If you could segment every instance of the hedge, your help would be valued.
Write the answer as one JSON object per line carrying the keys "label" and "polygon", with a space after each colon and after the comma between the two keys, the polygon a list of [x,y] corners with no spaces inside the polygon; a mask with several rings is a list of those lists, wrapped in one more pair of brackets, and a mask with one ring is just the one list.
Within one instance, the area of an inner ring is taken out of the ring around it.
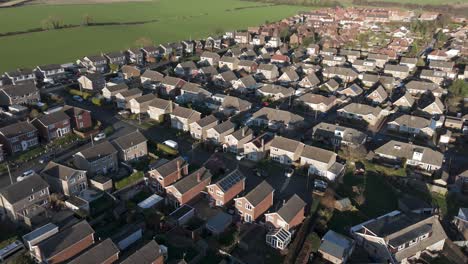
{"label": "hedge", "polygon": [[157,147],[158,150],[163,152],[169,155],[176,156],[174,155],[178,155],[178,151],[175,149],[168,146],[164,144],[159,143],[158,142]]}
{"label": "hedge", "polygon": [[144,173],[140,171],[136,171],[129,176],[120,180],[115,182],[115,188],[119,190],[131,185],[139,181],[144,178]]}
{"label": "hedge", "polygon": [[80,96],[84,99],[86,100],[87,99],[91,96],[91,94],[87,92],[83,92],[79,90],[74,89],[70,89],[69,92],[72,95],[76,95]]}

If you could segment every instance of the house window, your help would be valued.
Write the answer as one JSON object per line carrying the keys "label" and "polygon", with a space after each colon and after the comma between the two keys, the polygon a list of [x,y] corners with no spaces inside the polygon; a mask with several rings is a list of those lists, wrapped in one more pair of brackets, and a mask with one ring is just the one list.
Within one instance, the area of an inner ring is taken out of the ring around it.
{"label": "house window", "polygon": [[252,210],[252,206],[250,204],[246,203],[245,206],[246,209],[248,210]]}
{"label": "house window", "polygon": [[429,233],[427,233],[423,235],[420,237],[420,241],[421,240],[425,239],[429,237]]}
{"label": "house window", "polygon": [[219,196],[224,196],[224,193],[220,191],[218,191],[215,193]]}
{"label": "house window", "polygon": [[44,189],[40,191],[41,196],[42,195],[45,195],[47,193],[46,189]]}
{"label": "house window", "polygon": [[236,200],[236,205],[241,207],[242,206],[242,202],[238,200],[237,202]]}
{"label": "house window", "polygon": [[405,244],[403,244],[398,247],[398,251],[403,250],[405,248]]}
{"label": "house window", "polygon": [[409,242],[409,246],[411,246],[417,243],[417,239],[414,239]]}
{"label": "house window", "polygon": [[158,176],[158,180],[161,181],[165,180],[164,179],[162,176]]}
{"label": "house window", "polygon": [[30,201],[34,200],[34,195],[32,195],[28,197],[28,201]]}

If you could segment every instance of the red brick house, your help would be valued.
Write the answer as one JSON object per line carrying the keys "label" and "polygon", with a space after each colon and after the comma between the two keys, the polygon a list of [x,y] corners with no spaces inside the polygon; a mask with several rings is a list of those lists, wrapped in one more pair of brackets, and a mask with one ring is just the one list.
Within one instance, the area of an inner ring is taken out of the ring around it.
{"label": "red brick house", "polygon": [[39,145],[37,128],[28,122],[19,122],[11,125],[0,128],[0,142],[3,146],[4,150],[9,154],[12,154],[28,150],[38,145]]}
{"label": "red brick house", "polygon": [[119,259],[119,255],[120,251],[119,249],[113,242],[109,237],[107,239],[94,246],[68,263],[70,264],[97,263],[104,264],[111,264],[115,262]]}
{"label": "red brick house", "polygon": [[265,181],[263,181],[245,196],[235,199],[235,206],[237,211],[245,222],[251,222],[256,220],[273,205],[273,196],[274,190],[272,186]]}
{"label": "red brick house", "polygon": [[212,175],[204,166],[191,174],[183,178],[171,185],[166,188],[168,196],[168,201],[173,204],[177,207],[188,203],[198,196],[210,183]]}
{"label": "red brick house", "polygon": [[164,254],[166,253],[167,255],[167,252],[163,252],[162,248],[153,240],[152,240],[146,244],[139,249],[123,261],[122,260],[121,264],[162,264],[164,263]]}
{"label": "red brick house", "polygon": [[245,189],[245,181],[246,177],[242,173],[240,170],[236,169],[228,174],[224,177],[215,183],[207,186],[209,196],[212,203],[217,206],[222,206],[228,203],[235,197]]}
{"label": "red brick house", "polygon": [[182,157],[178,157],[161,165],[157,166],[153,168],[148,171],[148,175],[152,186],[155,187],[157,192],[161,193],[165,193],[165,188],[169,186],[175,182],[179,180],[184,176],[188,174],[188,167],[189,165]]}
{"label": "red brick house", "polygon": [[85,220],[63,230],[39,243],[31,248],[32,254],[38,263],[46,263],[50,264],[63,263],[69,260],[94,244],[94,231],[87,221]]}
{"label": "red brick house", "polygon": [[44,141],[48,142],[58,138],[64,137],[66,135],[71,132],[70,121],[70,117],[62,111],[56,111],[58,112],[53,112],[35,119],[31,122],[38,130],[40,136]]}
{"label": "red brick house", "polygon": [[273,213],[265,214],[266,221],[271,227],[275,229],[282,228],[288,231],[301,224],[305,218],[304,216],[305,202],[298,196],[295,193],[277,212]]}
{"label": "red brick house", "polygon": [[64,106],[63,110],[70,118],[71,126],[72,128],[80,131],[85,130],[92,127],[93,125],[91,113],[90,111],[78,107],[68,106]]}

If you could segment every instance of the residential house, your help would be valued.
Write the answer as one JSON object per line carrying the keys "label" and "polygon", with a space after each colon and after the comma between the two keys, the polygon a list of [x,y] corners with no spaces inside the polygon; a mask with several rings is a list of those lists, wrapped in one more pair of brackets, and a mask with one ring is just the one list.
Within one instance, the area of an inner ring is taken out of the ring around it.
{"label": "residential house", "polygon": [[284,203],[280,209],[277,212],[265,214],[265,218],[266,222],[271,228],[276,229],[282,228],[287,231],[291,231],[301,224],[305,218],[304,216],[306,203],[298,196],[295,193],[288,201]]}
{"label": "residential house", "polygon": [[217,74],[219,75],[214,76],[213,81],[216,86],[226,89],[231,87],[233,83],[235,83],[238,79],[234,72],[232,71],[226,71],[224,72]]}
{"label": "residential house", "polygon": [[466,241],[468,238],[468,208],[459,208],[458,215],[454,216],[454,218],[453,222],[457,229],[461,234],[464,238]]}
{"label": "residential house", "polygon": [[338,110],[337,111],[338,116],[342,117],[349,120],[354,120],[363,121],[367,122],[370,126],[376,125],[382,117],[386,115],[383,109],[379,107],[375,107],[363,104],[355,103],[351,103]]}
{"label": "residential house", "polygon": [[119,137],[112,142],[118,152],[119,159],[125,162],[130,162],[139,159],[148,155],[147,140],[143,134],[137,130],[126,135]]}
{"label": "residential house", "polygon": [[130,89],[129,88],[127,84],[123,83],[120,84],[108,85],[101,90],[101,92],[104,98],[109,101],[115,100],[115,96],[118,94],[126,91]]}
{"label": "residential house", "polygon": [[185,176],[188,175],[188,168],[189,164],[181,156],[166,162],[154,168],[149,168],[148,175],[151,186],[156,187],[157,192],[161,193],[165,191],[165,188],[171,185]]}
{"label": "residential house", "polygon": [[242,192],[245,190],[245,183],[246,177],[239,169],[235,169],[223,177],[215,183],[211,184],[207,186],[208,193],[211,204],[218,206],[223,206],[227,204],[231,201]]}
{"label": "residential house", "polygon": [[142,92],[141,90],[137,88],[133,88],[119,93],[115,95],[115,99],[117,107],[120,109],[129,109],[131,108],[130,101],[135,98],[142,96]]}
{"label": "residential house", "polygon": [[95,243],[94,234],[95,233],[93,229],[86,220],[77,223],[72,226],[59,231],[59,232],[39,243],[31,248],[31,254],[37,263],[46,263],[51,264],[64,263],[70,260],[74,257],[83,252]]}
{"label": "residential house", "polygon": [[157,96],[151,93],[150,93],[148,94],[147,94],[136,97],[133,98],[128,101],[128,106],[129,104],[131,113],[136,114],[140,114],[145,113],[149,110],[149,106],[152,102],[153,100],[157,98]]}
{"label": "residential house", "polygon": [[47,182],[50,186],[50,191],[63,194],[67,196],[79,196],[80,193],[88,188],[87,177],[85,170],[79,170],[57,163],[53,161],[50,161],[41,172],[40,174]]}
{"label": "residential house", "polygon": [[260,76],[260,77],[270,81],[276,80],[278,78],[279,74],[279,72],[277,66],[273,64],[263,64],[263,63],[259,65],[257,69],[256,74]]}
{"label": "residential house", "polygon": [[273,134],[268,133],[264,133],[244,144],[244,148],[243,150],[244,156],[248,159],[256,162],[261,160],[265,158],[269,155],[270,146],[272,141],[274,138]]}
{"label": "residential house", "polygon": [[326,91],[333,92],[337,91],[340,87],[340,82],[342,82],[338,79],[333,78],[326,81],[322,86],[318,87],[322,90]]}
{"label": "residential house", "polygon": [[36,81],[36,76],[32,70],[30,69],[23,68],[21,69],[16,69],[15,71],[7,72],[6,71],[4,75],[6,80],[6,84],[9,84],[16,85],[26,81],[35,83]]}
{"label": "residential house", "polygon": [[307,74],[304,78],[301,79],[299,83],[298,82],[299,87],[306,88],[314,88],[318,86],[321,82],[320,80],[315,73],[309,73],[311,74]]}
{"label": "residential house", "polygon": [[244,93],[250,91],[255,91],[259,86],[256,81],[252,75],[248,75],[246,76],[241,78],[237,80],[232,83],[232,87],[242,93]]}
{"label": "residential house", "polygon": [[433,172],[439,170],[442,166],[444,159],[443,154],[430,148],[402,142],[391,140],[375,150],[375,154],[379,157],[384,161],[395,162],[405,162],[406,166],[411,166],[416,168],[422,170],[429,172]]}
{"label": "residential house", "polygon": [[426,82],[413,80],[409,82],[408,82],[405,86],[408,92],[413,95],[418,95],[427,93],[431,93],[436,97],[441,97],[444,93],[445,95],[446,91],[436,84],[431,82]]}
{"label": "residential house", "polygon": [[384,68],[384,66],[389,60],[389,56],[385,54],[383,54],[370,53],[367,57],[368,60],[373,60],[376,62],[376,66],[380,68]]}
{"label": "residential house", "polygon": [[141,73],[140,69],[135,66],[129,65],[123,65],[120,70],[119,76],[120,75],[126,80],[140,77]]}
{"label": "residential house", "polygon": [[288,129],[292,130],[302,126],[304,121],[304,118],[300,116],[284,110],[276,109],[264,107],[254,113],[250,119],[247,123],[250,125],[263,126],[267,126],[273,129],[281,130],[282,129]]}
{"label": "residential house", "polygon": [[442,71],[448,74],[451,73],[453,73],[453,70],[455,66],[455,62],[451,61],[444,61],[430,60],[429,64],[429,68],[432,69]]}
{"label": "residential house", "polygon": [[199,196],[202,191],[209,185],[211,181],[212,175],[209,170],[203,167],[184,177],[173,184],[167,187],[166,186],[167,197],[170,203],[171,203],[177,207],[184,205],[192,201]]}
{"label": "residential house", "polygon": [[353,68],[354,68],[359,72],[371,72],[375,70],[376,68],[376,63],[374,60],[360,59],[356,59],[352,64]]}
{"label": "residential house", "polygon": [[0,128],[0,142],[3,146],[3,148],[9,155],[15,154],[19,152],[26,151],[39,145],[38,134],[37,128],[28,122],[18,122],[13,124]]}
{"label": "residential house", "polygon": [[375,104],[381,104],[385,102],[389,97],[388,93],[382,85],[379,85],[379,86],[365,97],[371,102]]}
{"label": "residential house", "polygon": [[232,71],[237,70],[238,65],[240,60],[234,57],[224,56],[220,58],[220,59],[218,62],[218,66],[220,70],[228,70]]}
{"label": "residential house", "polygon": [[347,96],[348,97],[355,97],[360,96],[363,92],[364,91],[358,84],[354,83],[349,86],[339,88],[337,91],[338,94]]}
{"label": "residential house", "polygon": [[0,198],[2,213],[12,220],[15,221],[26,221],[26,219],[30,219],[44,211],[43,206],[48,204],[49,196],[49,185],[39,175],[35,174],[24,179],[24,180],[16,182],[4,188],[0,191]]}
{"label": "residential house", "polygon": [[361,56],[361,52],[358,50],[340,49],[339,53],[341,56],[345,56],[348,62],[353,63]]}
{"label": "residential house", "polygon": [[410,72],[409,67],[405,65],[397,64],[398,65],[392,64],[385,64],[384,71],[384,73],[389,74],[393,76],[398,79],[404,79],[408,77]]}
{"label": "residential house", "polygon": [[295,70],[291,69],[292,70],[287,70],[283,72],[283,73],[278,79],[279,82],[283,84],[288,84],[290,83],[299,81],[300,77],[299,76]]}
{"label": "residential house", "polygon": [[221,144],[219,145],[225,144],[226,140],[226,136],[234,132],[235,130],[235,124],[233,123],[229,120],[226,121],[206,130],[206,139],[215,144]]}
{"label": "residential house", "polygon": [[355,239],[357,244],[363,247],[375,261],[381,262],[398,263],[409,263],[416,262],[424,252],[437,252],[443,249],[447,237],[437,215],[415,214],[406,214],[399,211],[394,211],[384,215],[357,225],[351,228],[351,232]]}
{"label": "residential house", "polygon": [[423,69],[422,71],[421,69],[420,77],[421,79],[428,80],[436,84],[441,85],[443,82],[447,77],[447,73],[442,71],[429,69]]}
{"label": "residential house", "polygon": [[263,215],[273,204],[273,197],[274,191],[273,187],[266,182],[267,181],[263,181],[253,189],[246,195],[239,198],[235,198],[235,206],[236,210],[240,215],[243,221],[247,222],[251,222],[255,221]]}
{"label": "residential house", "polygon": [[430,101],[429,102],[425,104],[420,106],[421,111],[429,115],[441,115],[444,113],[445,109],[445,107],[443,103],[439,98],[435,97],[434,100]]}
{"label": "residential house", "polygon": [[347,68],[339,66],[332,66],[334,67],[330,67],[324,68],[323,73],[322,71],[323,76],[329,79],[336,77],[340,78],[342,81],[347,82],[351,82],[358,78],[358,74],[355,70],[351,68]]}
{"label": "residential house", "polygon": [[126,53],[126,58],[127,60],[130,64],[143,65],[145,61],[144,60],[144,53],[141,49],[137,48],[132,48],[127,50],[126,49],[125,55]]}
{"label": "residential house", "polygon": [[418,58],[410,57],[401,57],[400,60],[400,65],[404,65],[408,67],[409,71],[413,71],[416,67],[417,66]]}
{"label": "residential house", "polygon": [[65,70],[61,65],[57,64],[51,64],[47,65],[37,66],[35,70],[35,74],[37,79],[40,80],[45,83],[55,83],[66,78],[65,71]]}
{"label": "residential house", "polygon": [[[72,260],[69,264],[76,264],[95,263],[110,264],[114,263],[118,261],[119,257],[120,250],[114,243],[111,238],[108,238],[103,241],[87,250],[82,254]],[[133,262],[136,263],[143,263],[141,262]]]}
{"label": "residential house", "polygon": [[286,55],[280,54],[275,54],[271,56],[270,62],[275,65],[279,65],[282,66],[286,65],[290,62],[290,58]]}
{"label": "residential house", "polygon": [[176,106],[170,115],[171,123],[171,127],[176,129],[185,131],[189,131],[190,127],[190,124],[197,121],[201,119],[201,113],[198,112],[192,109],[187,108],[179,106]]}
{"label": "residential house", "polygon": [[164,121],[165,117],[171,113],[172,113],[174,107],[174,103],[172,101],[159,98],[154,98],[148,106],[148,110],[147,112],[150,118],[157,121],[161,122]]}
{"label": "residential house", "polygon": [[181,42],[181,43],[184,49],[184,54],[187,55],[192,55],[194,53],[195,49],[195,45],[194,41],[190,40],[185,40]]}
{"label": "residential house", "polygon": [[106,81],[103,75],[99,73],[89,73],[87,74],[82,76],[78,78],[78,82],[80,89],[85,90],[97,92],[99,92],[104,88],[106,87]]}
{"label": "residential house", "polygon": [[180,63],[174,68],[174,72],[177,76],[182,77],[190,78],[196,76],[198,73],[198,68],[195,62],[188,60],[190,61],[185,61]]}
{"label": "residential house", "polygon": [[346,57],[342,56],[334,55],[323,55],[322,62],[322,64],[329,66],[337,66],[342,65],[346,63]]}
{"label": "residential house", "polygon": [[322,122],[313,127],[312,139],[337,147],[344,146],[349,146],[353,148],[359,147],[364,145],[367,138],[366,134],[356,129],[343,126],[336,125]]}
{"label": "residential house", "polygon": [[362,76],[361,80],[363,84],[367,87],[371,87],[378,83],[383,86],[385,87],[385,89],[391,90],[394,88],[395,84],[395,78],[392,76],[380,75],[372,73],[363,73]]}
{"label": "residential house", "polygon": [[239,44],[249,44],[251,40],[251,36],[249,32],[235,32],[235,34],[234,41]]}
{"label": "residential house", "polygon": [[271,84],[267,84],[265,85],[264,85],[260,88],[256,90],[256,92],[259,96],[266,97],[273,100],[274,101],[293,96],[295,91],[293,88],[288,88],[278,85]]}
{"label": "residential house", "polygon": [[15,85],[6,85],[0,87],[0,106],[6,107],[14,105],[33,105],[40,101],[40,95],[39,91],[33,82],[25,82]]}
{"label": "residential house", "polygon": [[73,163],[78,169],[85,170],[91,175],[106,174],[110,172],[116,171],[118,168],[118,151],[109,141],[105,141],[101,143],[97,143],[90,147],[73,155]]}
{"label": "residential house", "polygon": [[311,110],[320,112],[324,113],[327,112],[335,106],[338,102],[337,103],[337,98],[334,96],[326,97],[322,95],[318,94],[306,93],[298,98],[297,101],[298,102],[310,108]]}
{"label": "residential house", "polygon": [[123,264],[132,264],[136,263],[143,264],[163,264],[165,261],[165,255],[167,255],[167,249],[164,250],[162,246],[158,245],[155,240],[151,240],[151,241],[147,243],[136,251],[120,263]]}
{"label": "residential house", "polygon": [[60,138],[65,136],[71,132],[70,118],[65,112],[61,111],[57,111],[42,116],[35,119],[31,122],[37,129],[40,136],[45,142],[49,142],[55,139]]}
{"label": "residential house", "polygon": [[340,176],[341,176],[344,171],[344,166],[336,161],[337,154],[331,151],[308,145],[304,145],[304,146],[300,155],[300,165],[303,166],[308,167],[308,174],[317,175],[322,177],[326,177],[328,180],[333,181]]}
{"label": "residential house", "polygon": [[244,149],[244,144],[252,140],[253,138],[253,132],[250,128],[246,127],[243,127],[225,136],[225,140],[223,145],[223,149],[226,151],[234,153],[243,153]]}
{"label": "residential house", "polygon": [[126,57],[124,53],[122,52],[110,52],[112,53],[108,53],[104,54],[104,56],[107,60],[107,64],[110,65],[122,66],[123,65],[126,63]]}
{"label": "residential house", "polygon": [[302,152],[304,148],[304,143],[291,139],[279,136],[275,136],[270,145],[270,152],[269,154],[271,159],[278,162],[282,164],[291,164],[298,161]]}
{"label": "residential house", "polygon": [[347,237],[332,230],[329,230],[323,237],[321,241],[320,248],[319,246],[318,252],[322,257],[324,259],[334,264],[342,264],[347,263],[354,250],[355,244],[354,240]]}
{"label": "residential house", "polygon": [[409,92],[405,92],[404,94],[395,101],[394,100],[393,105],[398,107],[402,110],[408,110],[412,108],[415,103],[415,99],[414,98]]}
{"label": "residential house", "polygon": [[242,70],[250,74],[252,74],[256,72],[258,67],[258,65],[255,61],[249,60],[240,60],[237,65],[237,70],[240,71]]}
{"label": "residential house", "polygon": [[148,69],[143,72],[143,73],[140,77],[141,85],[142,83],[143,87],[157,87],[157,85],[161,84],[164,79],[164,75],[156,71],[150,70]]}
{"label": "residential house", "polygon": [[445,51],[441,50],[434,50],[428,54],[427,59],[430,61],[448,61],[450,59],[448,55]]}
{"label": "residential house", "polygon": [[458,131],[462,131],[464,126],[464,120],[465,119],[451,116],[445,116],[445,120],[444,125],[445,128],[454,130]]}
{"label": "residential house", "polygon": [[219,124],[219,120],[213,115],[209,115],[205,117],[198,120],[197,121],[190,124],[190,131],[192,138],[202,140],[206,140],[207,136],[207,130],[214,127]]}
{"label": "residential house", "polygon": [[212,94],[197,84],[196,84],[188,82],[182,86],[180,96],[177,98],[185,102],[202,102],[211,97]]}
{"label": "residential house", "polygon": [[221,56],[216,53],[205,51],[200,56],[200,63],[205,64],[207,64],[213,66],[217,66],[219,62]]}
{"label": "residential house", "polygon": [[104,73],[108,71],[109,69],[108,62],[106,57],[102,55],[95,55],[91,56],[87,56],[78,62],[85,67],[90,71],[98,73]]}
{"label": "residential house", "polygon": [[398,131],[396,132],[407,134],[411,134],[415,136],[429,137],[429,138],[433,136],[435,132],[435,121],[431,120],[421,117],[412,115],[408,115],[404,114],[387,123],[388,130]]}
{"label": "residential house", "polygon": [[199,75],[196,77],[198,78],[202,81],[205,82],[209,82],[213,81],[214,77],[218,76],[219,74],[218,70],[213,66],[210,65],[210,66],[201,67],[199,70]]}
{"label": "residential house", "polygon": [[179,78],[168,76],[167,76],[162,80],[161,85],[159,92],[163,95],[168,96],[174,96],[179,95],[180,91],[180,89],[185,83],[185,81]]}

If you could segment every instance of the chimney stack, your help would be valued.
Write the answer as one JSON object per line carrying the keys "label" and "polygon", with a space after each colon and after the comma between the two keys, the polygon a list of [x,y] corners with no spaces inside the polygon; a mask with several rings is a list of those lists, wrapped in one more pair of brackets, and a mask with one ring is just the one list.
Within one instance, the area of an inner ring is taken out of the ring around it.
{"label": "chimney stack", "polygon": [[265,151],[264,138],[263,136],[261,139],[261,145],[262,151]]}
{"label": "chimney stack", "polygon": [[180,179],[182,175],[181,168],[180,159],[178,159],[177,162],[177,173],[178,179]]}
{"label": "chimney stack", "polygon": [[201,172],[197,172],[197,182],[201,182]]}
{"label": "chimney stack", "polygon": [[245,135],[245,128],[243,126],[242,131],[242,137],[246,136]]}

